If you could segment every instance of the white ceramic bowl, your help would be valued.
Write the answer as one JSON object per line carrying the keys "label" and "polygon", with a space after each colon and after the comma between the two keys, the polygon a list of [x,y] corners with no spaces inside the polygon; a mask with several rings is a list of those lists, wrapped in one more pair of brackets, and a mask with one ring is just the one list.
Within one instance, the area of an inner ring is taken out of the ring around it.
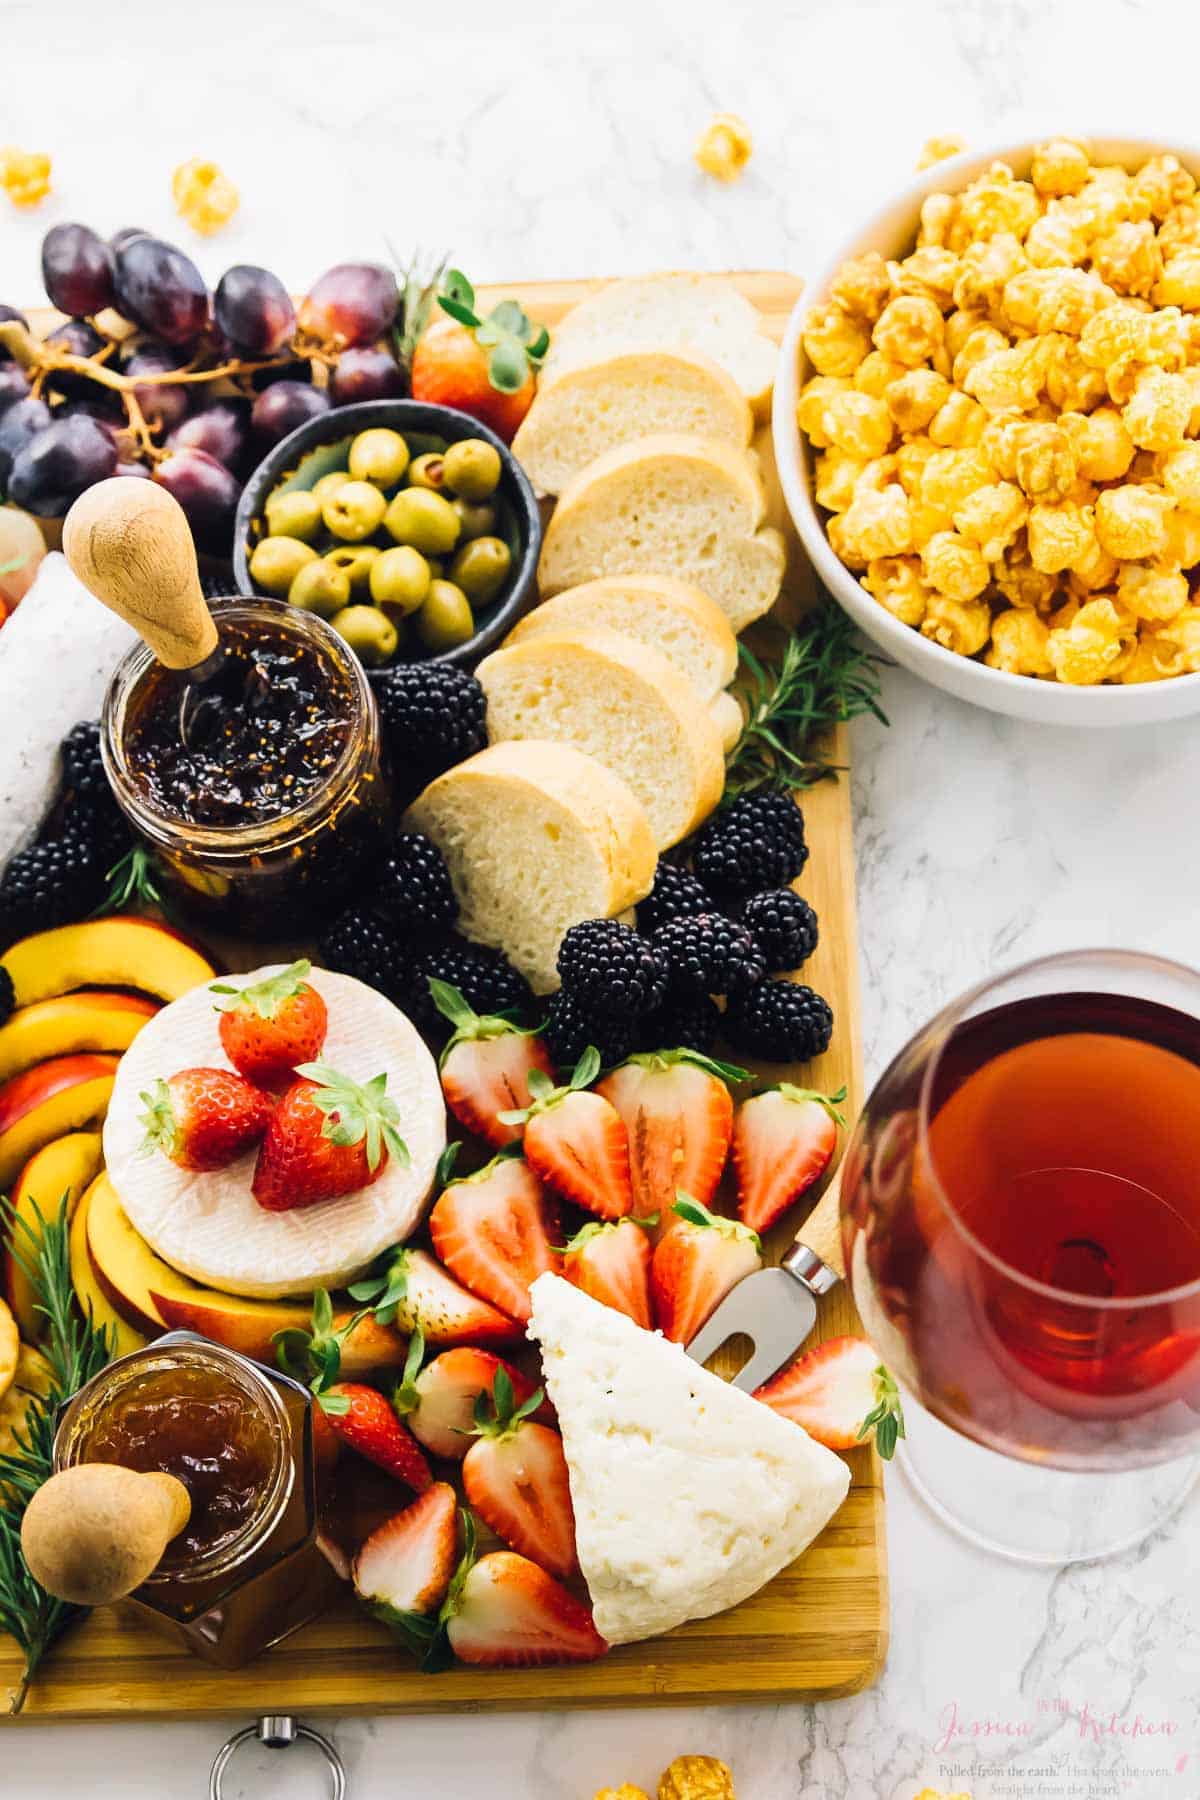
{"label": "white ceramic bowl", "polygon": [[[961,699],[1010,716],[1052,725],[1121,726],[1167,721],[1200,711],[1200,673],[1148,684],[1079,687],[1006,673],[947,650],[900,622],[864,590],[831,549],[812,491],[812,451],[796,425],[796,403],[801,386],[813,373],[801,343],[802,322],[810,307],[826,297],[836,272],[846,260],[874,249],[889,258],[905,256],[914,244],[922,201],[933,192],[962,189],[997,159],[1009,164],[1020,177],[1028,175],[1034,148],[1044,137],[1017,143],[999,143],[938,163],[898,190],[856,233],[844,242],[810,284],[793,311],[781,349],[773,406],[774,445],[781,483],[793,521],[822,582],[867,635],[897,663]],[[1200,180],[1200,150],[1146,140],[1088,135],[1094,161],[1136,167],[1152,155],[1170,151]]]}

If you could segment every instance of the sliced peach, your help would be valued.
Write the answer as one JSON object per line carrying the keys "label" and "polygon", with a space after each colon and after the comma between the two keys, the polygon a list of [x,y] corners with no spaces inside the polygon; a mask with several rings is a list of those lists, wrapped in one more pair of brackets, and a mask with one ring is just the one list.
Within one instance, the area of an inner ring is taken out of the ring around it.
{"label": "sliced peach", "polygon": [[153,1288],[184,1294],[200,1293],[198,1287],[157,1256],[129,1221],[107,1172],[96,1181],[90,1195],[87,1231],[87,1245],[93,1273],[109,1304],[134,1328],[151,1336],[160,1333],[169,1323],[150,1295]]}
{"label": "sliced peach", "polygon": [[34,1343],[42,1336],[46,1321],[35,1308],[33,1290],[21,1259],[27,1262],[36,1257],[41,1238],[43,1221],[53,1218],[65,1197],[69,1219],[73,1216],[81,1196],[97,1174],[102,1164],[102,1142],[99,1133],[73,1133],[51,1141],[26,1161],[9,1196],[17,1224],[10,1244],[5,1247],[2,1272],[4,1294],[18,1322],[23,1337]]}
{"label": "sliced peach", "polygon": [[160,1006],[157,1001],[141,995],[108,990],[85,990],[58,996],[17,1009],[0,1029],[0,1082],[48,1058],[76,1051],[123,1051]]}
{"label": "sliced peach", "polygon": [[166,1001],[175,999],[214,976],[214,966],[194,947],[163,924],[139,916],[120,915],[52,929],[18,941],[2,957],[13,983],[17,1005],[22,1007],[84,987],[108,986],[141,990]]}
{"label": "sliced peach", "polygon": [[80,1307],[94,1325],[107,1331],[115,1355],[124,1355],[145,1346],[147,1340],[115,1312],[97,1283],[89,1260],[87,1244],[87,1222],[90,1200],[96,1186],[94,1182],[81,1198],[71,1225],[70,1240],[70,1261],[72,1281]]}
{"label": "sliced peach", "polygon": [[104,1120],[119,1060],[115,1055],[81,1054],[53,1058],[19,1074],[0,1086],[0,1189],[6,1189],[33,1153],[66,1133]]}
{"label": "sliced peach", "polygon": [[[195,1287],[193,1295],[152,1293],[151,1300],[170,1328],[192,1330],[255,1359],[274,1365],[276,1358],[274,1334],[290,1328],[309,1329],[310,1305],[301,1302],[282,1300],[257,1300]],[[372,1371],[401,1366],[407,1351],[407,1339],[391,1327],[380,1326],[370,1315],[356,1326],[342,1348],[341,1374],[347,1378],[357,1378]],[[346,1306],[335,1311],[334,1326],[344,1326],[353,1315]]]}

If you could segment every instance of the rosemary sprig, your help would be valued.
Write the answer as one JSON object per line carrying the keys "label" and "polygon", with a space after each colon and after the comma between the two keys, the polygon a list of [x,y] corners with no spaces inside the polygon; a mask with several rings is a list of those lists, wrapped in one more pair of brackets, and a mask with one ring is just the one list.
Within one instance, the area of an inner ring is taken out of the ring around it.
{"label": "rosemary sprig", "polygon": [[738,643],[744,674],[739,693],[745,715],[743,730],[728,757],[726,795],[729,800],[775,781],[802,788],[836,773],[837,767],[826,754],[821,739],[837,724],[868,713],[886,725],[888,721],[879,704],[881,658],[864,648],[852,619],[828,599],[792,633],[787,633],[778,659],[752,652],[744,642]]}
{"label": "rosemary sprig", "polygon": [[97,917],[138,907],[157,907],[166,912],[165,900],[156,880],[157,870],[153,854],[140,844],[132,846],[106,873],[107,890],[104,898],[91,916]]}
{"label": "rosemary sprig", "polygon": [[59,1408],[111,1360],[114,1348],[105,1329],[97,1329],[79,1310],[71,1280],[67,1197],[64,1193],[55,1215],[46,1219],[34,1203],[35,1220],[18,1219],[7,1200],[0,1196],[0,1233],[33,1287],[36,1308],[47,1324],[41,1349],[48,1371],[45,1394],[33,1398],[24,1429],[15,1431],[16,1450],[0,1454],[0,1628],[15,1638],[25,1656],[22,1677],[10,1700],[10,1713],[20,1712],[41,1659],[82,1610],[51,1597],[32,1579],[21,1550],[20,1528],[25,1506],[52,1472],[55,1423]]}

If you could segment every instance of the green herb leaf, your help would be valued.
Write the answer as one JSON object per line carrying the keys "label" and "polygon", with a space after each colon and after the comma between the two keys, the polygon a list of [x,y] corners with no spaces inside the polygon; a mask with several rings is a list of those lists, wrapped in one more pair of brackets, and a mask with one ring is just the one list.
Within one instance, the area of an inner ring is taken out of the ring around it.
{"label": "green herb leaf", "polygon": [[882,1460],[892,1460],[899,1440],[906,1436],[902,1404],[898,1384],[884,1365],[879,1365],[874,1372],[875,1393],[877,1404],[860,1425],[856,1435],[861,1441],[874,1431],[876,1448]]}
{"label": "green herb leaf", "polygon": [[496,344],[489,358],[488,372],[491,385],[499,392],[511,394],[519,392],[528,378],[528,366],[524,351],[506,339]]}
{"label": "green herb leaf", "polygon": [[166,904],[156,879],[157,866],[152,851],[137,843],[106,873],[107,891],[104,898],[91,916],[99,917],[137,907],[153,907],[166,911]]}
{"label": "green herb leaf", "polygon": [[445,272],[443,280],[442,299],[449,298],[468,308],[473,309],[475,304],[475,291],[473,285],[462,271],[457,269],[450,269]]}

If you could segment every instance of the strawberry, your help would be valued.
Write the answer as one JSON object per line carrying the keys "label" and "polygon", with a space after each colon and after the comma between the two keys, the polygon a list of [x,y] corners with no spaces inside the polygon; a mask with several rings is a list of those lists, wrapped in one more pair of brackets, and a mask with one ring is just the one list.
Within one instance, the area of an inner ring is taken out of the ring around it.
{"label": "strawberry", "polygon": [[832,1449],[849,1449],[873,1432],[880,1456],[889,1460],[905,1430],[898,1386],[869,1343],[859,1337],[842,1336],[827,1341],[799,1356],[757,1390],[753,1396],[805,1429],[814,1439]]}
{"label": "strawberry", "polygon": [[540,1388],[519,1405],[504,1369],[496,1373],[490,1406],[485,1395],[478,1396],[474,1409],[474,1442],[468,1450],[462,1468],[464,1491],[473,1508],[503,1541],[556,1575],[566,1577],[576,1570],[575,1528],[566,1461],[559,1432],[532,1419],[544,1399]]}
{"label": "strawberry", "polygon": [[535,370],[549,346],[549,333],[531,323],[517,301],[505,300],[483,319],[478,315],[473,287],[459,271],[449,271],[437,302],[448,316],[432,324],[419,337],[412,354],[410,376],[412,398],[450,406],[475,416],[508,442],[528,412],[536,391]]}
{"label": "strawberry", "polygon": [[690,1197],[681,1194],[674,1209],[681,1221],[658,1243],[651,1266],[651,1290],[657,1323],[668,1338],[686,1344],[696,1335],[720,1302],[743,1277],[762,1266],[761,1243],[756,1233],[743,1224],[715,1215]]}
{"label": "strawberry", "polygon": [[419,1493],[430,1487],[432,1476],[423,1453],[386,1397],[373,1388],[359,1383],[340,1382],[319,1394],[317,1403],[326,1414],[328,1421],[343,1443]]}
{"label": "strawberry", "polygon": [[592,1661],[606,1654],[608,1646],[595,1628],[590,1610],[534,1562],[512,1552],[494,1552],[467,1569],[460,1579],[457,1575],[443,1611],[446,1635],[455,1655],[466,1664],[493,1666],[524,1667]]}
{"label": "strawberry", "polygon": [[522,1336],[520,1324],[459,1284],[433,1257],[423,1250],[401,1247],[388,1253],[381,1270],[351,1285],[348,1292],[355,1300],[372,1303],[377,1320],[411,1334],[419,1331],[427,1342],[442,1345],[478,1342],[507,1343]]}
{"label": "strawberry", "polygon": [[452,1347],[434,1358],[424,1369],[420,1365],[423,1342],[418,1332],[411,1341],[410,1360],[392,1400],[397,1410],[429,1453],[448,1460],[462,1460],[470,1447],[475,1405],[481,1395],[492,1394],[497,1374],[503,1370],[519,1406],[534,1394],[534,1384],[511,1365],[490,1352],[471,1346]]}
{"label": "strawberry", "polygon": [[434,1250],[453,1275],[473,1291],[523,1323],[530,1318],[529,1286],[544,1272],[558,1270],[559,1258],[551,1244],[559,1232],[536,1175],[520,1157],[498,1156],[477,1173],[450,1183],[433,1206],[429,1223]]}
{"label": "strawberry", "polygon": [[233,1067],[263,1088],[278,1089],[291,1084],[297,1065],[314,1060],[324,1045],[327,1027],[327,1010],[323,998],[306,980],[312,965],[303,958],[263,980],[239,989],[224,983],[212,985],[209,992],[221,997],[218,1002],[220,1042]]}
{"label": "strawberry", "polygon": [[714,1199],[726,1161],[733,1124],[733,1105],[727,1083],[747,1080],[746,1070],[714,1062],[694,1051],[685,1049],[633,1056],[598,1083],[597,1091],[608,1099],[625,1123],[629,1137],[633,1206],[640,1216],[657,1215],[663,1232],[675,1223],[674,1202],[680,1188],[706,1206]]}
{"label": "strawberry", "polygon": [[535,1069],[528,1077],[533,1103],[525,1112],[500,1115],[505,1122],[525,1120],[524,1153],[531,1168],[558,1196],[604,1218],[615,1219],[631,1212],[633,1203],[629,1162],[629,1143],[626,1127],[613,1105],[599,1093],[586,1091],[600,1070],[600,1059],[594,1046],[586,1049],[565,1087],[556,1087],[550,1077]]}
{"label": "strawberry", "polygon": [[737,1178],[739,1216],[752,1230],[765,1231],[827,1171],[836,1147],[838,1127],[846,1123],[836,1104],[845,1099],[845,1088],[830,1097],[784,1083],[745,1101],[738,1111],[733,1130],[732,1155]]}
{"label": "strawberry", "polygon": [[458,1558],[458,1506],[454,1490],[444,1482],[434,1482],[411,1504],[371,1532],[354,1560],[352,1574],[356,1592],[373,1615],[393,1629],[412,1649],[423,1654],[435,1627],[434,1621],[446,1597]]}
{"label": "strawberry", "polygon": [[283,1095],[270,1119],[250,1184],[255,1198],[265,1210],[279,1212],[311,1206],[368,1187],[383,1173],[391,1156],[406,1164],[409,1154],[398,1132],[399,1108],[386,1094],[386,1074],[381,1074],[362,1086],[320,1062],[299,1064],[296,1079]]}
{"label": "strawberry", "polygon": [[585,1225],[565,1247],[562,1271],[566,1279],[600,1302],[628,1315],[644,1329],[653,1329],[649,1279],[652,1254],[646,1221],[627,1217],[615,1222],[592,1221]]}
{"label": "strawberry", "polygon": [[500,1112],[527,1109],[532,1103],[528,1077],[534,1068],[552,1077],[555,1069],[546,1047],[535,1033],[525,1030],[500,1015],[478,1016],[456,987],[430,977],[430,992],[438,1009],[455,1027],[439,1062],[444,1097],[449,1110],[466,1129],[497,1150],[519,1140],[523,1131],[520,1122],[501,1123]]}
{"label": "strawberry", "polygon": [[264,1136],[272,1109],[271,1098],[240,1074],[218,1068],[190,1068],[173,1075],[168,1081],[161,1078],[139,1096],[146,1109],[139,1120],[145,1128],[142,1154],[158,1149],[180,1167],[201,1172],[227,1167]]}

